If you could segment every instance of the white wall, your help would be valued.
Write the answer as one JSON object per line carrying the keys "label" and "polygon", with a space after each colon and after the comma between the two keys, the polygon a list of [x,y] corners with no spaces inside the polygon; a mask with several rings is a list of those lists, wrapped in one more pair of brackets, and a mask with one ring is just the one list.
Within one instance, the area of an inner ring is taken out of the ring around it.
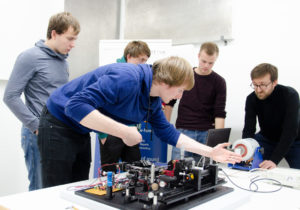
{"label": "white wall", "polygon": [[236,139],[241,137],[241,130],[243,126],[245,99],[248,94],[253,91],[250,87],[250,71],[257,65],[263,62],[268,62],[278,67],[279,73],[279,78],[278,80],[280,84],[292,86],[300,93],[300,85],[298,80],[299,76],[300,64],[298,61],[300,45],[300,35],[299,22],[300,18],[299,9],[300,3],[296,0],[263,0],[235,0],[233,7],[233,33],[234,41],[227,46],[220,49],[220,55],[214,69],[226,78],[228,94],[227,103],[227,113],[226,126],[234,128],[230,139]]}
{"label": "white wall", "polygon": [[3,99],[4,89],[8,81],[0,81],[0,116],[1,114],[0,122],[0,126],[1,130],[0,135],[0,165],[1,169],[0,182],[0,196],[25,191],[29,183],[27,179],[25,162],[24,161],[24,154],[21,148],[21,133],[20,135],[21,128],[21,124],[9,110],[2,100]]}
{"label": "white wall", "polygon": [[18,54],[25,49],[32,47],[34,43],[40,39],[45,39],[48,25],[48,21],[51,15],[58,12],[62,12],[64,9],[64,0],[54,0],[50,2],[43,0],[28,0],[24,1],[20,0],[0,0],[0,24],[1,28],[0,51],[0,65],[1,69],[0,74],[0,79],[8,79],[10,73],[10,69],[14,66],[15,59]]}
{"label": "white wall", "polygon": [[[231,142],[241,138],[244,121],[244,110],[246,97],[253,91],[250,87],[251,80],[250,75],[251,70],[257,65],[264,62],[270,63],[278,67],[279,75],[279,84],[291,86],[295,88],[300,94],[300,85],[299,81],[300,71],[300,62],[298,62],[300,43],[300,28],[299,30],[300,15],[298,11],[300,8],[300,2],[295,0],[233,0],[233,41],[226,46],[222,43],[218,43],[220,48],[220,52],[219,57],[213,69],[225,78],[227,85],[227,102],[226,106],[227,116],[224,126],[232,128],[230,139]],[[194,49],[195,56],[188,55],[189,61],[196,65],[198,61],[196,56],[200,47],[194,45]],[[174,123],[177,116],[177,106],[175,106],[172,115],[171,122]],[[286,162],[283,160],[280,166],[286,166]]]}
{"label": "white wall", "polygon": [[46,39],[48,21],[51,15],[64,10],[64,0],[51,0],[51,2],[47,2],[42,0],[28,0],[24,1],[20,0],[12,0],[8,1],[0,1],[0,24],[1,28],[0,51],[0,117],[0,126],[1,130],[0,135],[0,166],[1,170],[0,181],[0,196],[11,194],[18,192],[27,191],[29,183],[27,176],[27,172],[24,159],[24,154],[21,148],[21,124],[5,105],[3,101],[3,96],[5,87],[16,58],[21,51],[34,46],[34,43],[41,39]]}
{"label": "white wall", "polygon": [[[221,46],[219,59],[215,65],[215,71],[221,74],[226,79],[228,91],[226,127],[232,127],[231,141],[240,138],[243,125],[245,97],[253,90],[249,88],[250,81],[250,72],[254,66],[262,62],[269,62],[277,66],[279,70],[279,83],[293,87],[300,93],[299,76],[300,64],[297,58],[299,57],[300,41],[299,21],[300,19],[298,0],[233,0],[233,35],[234,41],[227,46]],[[5,106],[2,101],[6,81],[0,81],[0,111],[1,115],[0,122],[1,129],[0,136],[0,164],[1,168],[0,183],[0,196],[18,192],[26,191],[28,184],[23,155],[20,145],[20,123]],[[193,60],[197,58],[195,52],[195,57],[189,59]],[[22,39],[21,35],[18,39]]]}

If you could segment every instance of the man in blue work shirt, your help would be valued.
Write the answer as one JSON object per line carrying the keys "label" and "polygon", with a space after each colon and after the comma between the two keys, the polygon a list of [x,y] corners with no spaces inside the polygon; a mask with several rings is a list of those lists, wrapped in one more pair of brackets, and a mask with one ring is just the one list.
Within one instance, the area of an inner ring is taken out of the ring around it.
{"label": "man in blue work shirt", "polygon": [[[116,167],[112,164],[119,162],[119,159],[126,162],[131,162],[136,161],[141,159],[141,155],[140,151],[139,144],[130,147],[125,144],[117,137],[111,135],[107,135],[102,133],[98,133],[99,144],[100,146],[101,165],[103,170],[110,171],[115,171]],[[146,42],[140,41],[130,41],[126,46],[122,58],[117,59],[118,63],[144,64],[146,63],[150,56],[151,52]],[[135,126],[137,125],[132,125]]]}
{"label": "man in blue work shirt", "polygon": [[118,137],[128,146],[132,146],[141,142],[142,138],[136,127],[127,126],[139,123],[145,120],[151,124],[156,134],[161,140],[178,147],[183,147],[188,151],[211,157],[217,161],[235,163],[241,161],[241,156],[225,149],[228,143],[221,144],[213,148],[203,145],[180,133],[167,121],[161,107],[162,100],[167,103],[172,99],[181,99],[184,90],[192,89],[194,82],[194,77],[192,67],[185,59],[177,57],[169,57],[155,62],[153,65],[120,63],[112,64],[100,67],[70,82],[53,92],[50,96],[42,113],[40,121],[38,141],[41,156],[43,187],[48,187],[88,179],[91,156],[90,151],[90,139],[89,132],[98,131]]}

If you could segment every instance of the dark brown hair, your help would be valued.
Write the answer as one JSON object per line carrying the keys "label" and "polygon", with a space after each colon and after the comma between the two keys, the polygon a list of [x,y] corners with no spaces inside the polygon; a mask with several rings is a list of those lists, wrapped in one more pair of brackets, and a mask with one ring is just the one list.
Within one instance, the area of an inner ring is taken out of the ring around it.
{"label": "dark brown hair", "polygon": [[72,27],[76,35],[79,34],[80,30],[80,25],[76,18],[71,15],[71,13],[67,12],[60,12],[62,13],[58,13],[52,16],[49,21],[47,33],[47,39],[51,39],[51,36],[52,30],[55,30],[57,34],[62,34],[66,32],[69,28],[70,27]]}
{"label": "dark brown hair", "polygon": [[260,78],[268,74],[270,74],[271,80],[272,83],[278,79],[278,71],[277,67],[273,66],[272,64],[266,63],[262,63],[258,65],[251,71],[251,80],[258,78]]}
{"label": "dark brown hair", "polygon": [[130,55],[132,57],[137,57],[141,55],[145,55],[149,58],[151,54],[151,52],[147,44],[148,43],[146,43],[142,41],[133,41],[129,42],[124,50],[124,55],[123,55],[126,61],[127,61],[127,55]]}

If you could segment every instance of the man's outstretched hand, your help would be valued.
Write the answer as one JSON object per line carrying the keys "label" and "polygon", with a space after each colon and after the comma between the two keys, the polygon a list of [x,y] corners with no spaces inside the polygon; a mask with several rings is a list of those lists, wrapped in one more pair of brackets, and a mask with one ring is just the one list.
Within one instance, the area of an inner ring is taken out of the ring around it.
{"label": "man's outstretched hand", "polygon": [[212,149],[211,156],[212,159],[218,162],[227,163],[229,163],[233,164],[238,163],[243,160],[240,154],[237,154],[231,151],[224,148],[230,145],[230,143],[221,143],[223,144],[219,144]]}

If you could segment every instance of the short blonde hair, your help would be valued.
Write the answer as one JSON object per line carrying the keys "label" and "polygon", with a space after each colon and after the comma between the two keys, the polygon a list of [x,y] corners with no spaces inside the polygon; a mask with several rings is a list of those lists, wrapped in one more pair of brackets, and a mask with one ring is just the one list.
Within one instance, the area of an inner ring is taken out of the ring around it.
{"label": "short blonde hair", "polygon": [[206,42],[201,45],[199,53],[203,51],[208,55],[211,56],[215,54],[218,56],[219,54],[219,49],[217,45],[218,44],[216,44],[213,42]]}
{"label": "short blonde hair", "polygon": [[170,87],[177,86],[186,85],[186,90],[189,90],[193,88],[194,84],[194,73],[192,67],[188,61],[183,58],[175,56],[171,56],[163,59],[161,59],[155,62],[154,63],[152,67],[153,71],[153,82],[164,83],[170,86]]}

